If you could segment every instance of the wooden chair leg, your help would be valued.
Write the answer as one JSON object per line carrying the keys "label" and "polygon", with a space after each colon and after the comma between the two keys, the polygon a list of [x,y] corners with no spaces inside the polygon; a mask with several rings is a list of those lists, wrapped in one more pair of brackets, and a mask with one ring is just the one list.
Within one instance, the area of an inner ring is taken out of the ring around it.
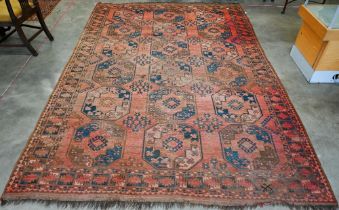
{"label": "wooden chair leg", "polygon": [[40,9],[39,10],[38,8],[36,13],[40,24],[43,30],[50,41],[53,41],[54,39],[47,26],[45,23],[44,18],[43,20],[43,16]]}
{"label": "wooden chair leg", "polygon": [[4,37],[6,34],[5,28],[4,27],[0,27],[0,37]]}
{"label": "wooden chair leg", "polygon": [[32,46],[28,40],[22,29],[23,28],[19,25],[15,25],[16,30],[21,40],[25,46],[26,46],[33,56],[37,56],[38,54],[34,48]]}
{"label": "wooden chair leg", "polygon": [[287,8],[288,0],[285,0],[285,2],[282,12],[281,10],[281,14],[285,14],[286,8]]}
{"label": "wooden chair leg", "polygon": [[9,26],[1,26],[0,29],[0,37],[5,37],[6,36],[6,32],[11,30],[11,27]]}

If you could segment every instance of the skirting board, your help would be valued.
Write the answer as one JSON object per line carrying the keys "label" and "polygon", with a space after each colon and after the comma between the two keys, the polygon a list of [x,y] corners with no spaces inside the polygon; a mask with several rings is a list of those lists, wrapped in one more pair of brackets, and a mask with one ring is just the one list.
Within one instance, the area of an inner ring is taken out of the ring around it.
{"label": "skirting board", "polygon": [[293,59],[294,61],[297,65],[300,70],[306,78],[307,81],[311,83],[339,83],[339,71],[329,70],[327,70],[315,71],[306,60],[299,50],[294,44],[293,46],[290,55]]}

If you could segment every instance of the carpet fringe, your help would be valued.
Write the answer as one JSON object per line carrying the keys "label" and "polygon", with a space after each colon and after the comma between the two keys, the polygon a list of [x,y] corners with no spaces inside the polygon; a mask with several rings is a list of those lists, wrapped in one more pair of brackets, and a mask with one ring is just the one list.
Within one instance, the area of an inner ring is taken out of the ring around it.
{"label": "carpet fringe", "polygon": [[131,209],[138,210],[151,209],[155,207],[160,207],[164,209],[170,209],[175,207],[179,208],[190,207],[190,208],[197,207],[204,207],[204,209],[208,209],[233,210],[237,210],[254,209],[258,207],[270,206],[287,207],[292,210],[333,210],[337,209],[337,206],[329,206],[325,205],[317,206],[307,206],[297,205],[282,203],[257,203],[252,205],[232,206],[209,205],[188,203],[156,202],[132,201],[69,201],[47,200],[35,200],[31,199],[19,200],[5,200],[1,198],[0,201],[1,206],[10,205],[21,205],[25,203],[38,204],[46,206],[55,206],[59,208],[69,208],[67,207],[76,208],[85,208],[85,207],[94,209],[103,210],[111,208],[120,209]]}

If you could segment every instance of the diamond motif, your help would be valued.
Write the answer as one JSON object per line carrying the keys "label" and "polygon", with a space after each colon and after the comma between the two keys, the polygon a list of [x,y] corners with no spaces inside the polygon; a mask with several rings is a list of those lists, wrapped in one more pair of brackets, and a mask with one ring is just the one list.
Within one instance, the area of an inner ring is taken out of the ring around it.
{"label": "diamond motif", "polygon": [[167,139],[163,141],[163,147],[169,151],[172,152],[176,152],[182,148],[183,146],[183,142],[178,139],[175,137],[171,137],[167,138]]}
{"label": "diamond motif", "polygon": [[168,53],[172,53],[176,51],[177,49],[175,47],[171,46],[167,46],[163,49]]}
{"label": "diamond motif", "polygon": [[231,100],[228,104],[228,106],[234,110],[241,110],[239,109],[243,108],[243,104],[237,100],[235,99]]}
{"label": "diamond motif", "polygon": [[131,129],[132,129],[133,132],[137,132],[142,129],[146,128],[147,126],[151,124],[151,121],[145,116],[143,116],[139,113],[135,113],[134,116],[129,116],[123,121],[124,125]]}
{"label": "diamond motif", "polygon": [[105,147],[106,145],[107,147],[107,143],[108,141],[102,136],[95,136],[95,137],[90,139],[88,145],[93,151],[97,151]]}
{"label": "diamond motif", "polygon": [[180,100],[179,100],[175,98],[171,97],[171,98],[166,99],[168,100],[163,101],[163,105],[170,109],[174,109],[180,105]]}
{"label": "diamond motif", "polygon": [[247,138],[243,138],[239,140],[238,143],[239,148],[240,148],[246,152],[247,153],[251,153],[257,148],[256,144],[249,139]]}

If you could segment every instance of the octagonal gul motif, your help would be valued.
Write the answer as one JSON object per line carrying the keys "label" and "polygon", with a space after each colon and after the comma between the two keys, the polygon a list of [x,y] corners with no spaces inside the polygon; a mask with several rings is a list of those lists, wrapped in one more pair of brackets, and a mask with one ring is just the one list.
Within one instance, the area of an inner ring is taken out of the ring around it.
{"label": "octagonal gul motif", "polygon": [[203,43],[202,42],[201,48],[202,46],[202,53],[205,58],[205,59],[209,60],[218,61],[226,60],[230,60],[237,57],[239,55],[237,50],[234,44],[224,41],[223,42],[221,46],[220,42],[211,41],[207,41]]}
{"label": "octagonal gul motif", "polygon": [[135,65],[133,62],[115,57],[110,59],[109,59],[98,64],[95,68],[95,70],[93,76],[93,81],[94,81],[99,84],[105,86],[113,86],[122,85],[130,82],[134,79],[135,71]]}
{"label": "octagonal gul motif", "polygon": [[148,106],[147,110],[150,115],[156,119],[160,121],[171,119],[178,120],[185,120],[190,118],[196,114],[196,110],[195,97],[191,94],[182,90],[171,89],[167,88],[161,88],[157,90],[149,93],[148,100]]}
{"label": "octagonal gul motif", "polygon": [[146,162],[152,166],[157,169],[173,169],[186,170],[190,169],[195,165],[202,159],[202,155],[201,138],[199,132],[191,126],[187,124],[158,124],[153,127],[149,129],[145,132],[143,154],[143,158]]}
{"label": "octagonal gul motif", "polygon": [[231,124],[222,129],[219,133],[221,145],[222,145],[222,152],[225,159],[236,168],[240,169],[244,169],[269,170],[273,168],[278,164],[279,160],[272,136],[264,129],[255,125],[251,125]]}
{"label": "octagonal gul motif", "polygon": [[151,50],[151,54],[154,58],[162,60],[167,59],[181,58],[190,54],[187,41],[183,40],[172,40],[167,42],[163,42],[160,38],[160,40],[154,40],[152,43]]}
{"label": "octagonal gul motif", "polygon": [[73,135],[73,140],[71,143],[70,148],[67,154],[70,161],[75,164],[83,166],[105,166],[109,165],[115,161],[121,159],[125,143],[125,139],[126,133],[125,129],[117,125],[113,122],[105,121],[93,121],[89,123],[81,126],[76,129]]}
{"label": "octagonal gul motif", "polygon": [[184,21],[185,17],[185,16],[184,12],[180,11],[178,13],[178,10],[174,8],[159,8],[154,11],[154,20],[156,20],[158,22],[162,23],[162,25],[165,23],[178,23]]}
{"label": "octagonal gul motif", "polygon": [[134,57],[138,54],[139,44],[137,40],[127,39],[128,40],[122,39],[114,39],[112,40],[108,40],[103,43],[101,47],[101,55],[107,57],[107,58],[118,57],[122,57],[127,56],[127,58],[130,57]]}
{"label": "octagonal gul motif", "polygon": [[81,112],[92,119],[109,120],[115,120],[119,119],[125,115],[129,113],[131,101],[131,93],[123,88],[117,87],[101,87],[87,93]]}
{"label": "octagonal gul motif", "polygon": [[138,22],[132,22],[128,23],[124,22],[122,18],[118,16],[115,16],[112,24],[109,25],[107,32],[107,36],[113,36],[117,38],[122,40],[125,39],[125,40],[138,38],[139,37],[141,36],[141,29],[139,24],[138,26]]}
{"label": "octagonal gul motif", "polygon": [[158,38],[164,37],[168,37],[185,38],[187,32],[186,31],[186,27],[179,22],[175,22],[177,23],[164,23],[158,24],[160,23],[154,23],[153,28],[153,35]]}
{"label": "octagonal gul motif", "polygon": [[226,24],[220,23],[212,23],[208,24],[202,21],[199,21],[198,26],[198,31],[199,35],[203,37],[208,40],[225,40],[230,37],[231,33],[230,29],[228,28]]}
{"label": "octagonal gul motif", "polygon": [[220,116],[226,121],[232,123],[252,123],[256,121],[261,118],[262,114],[259,104],[255,95],[240,89],[224,89],[211,96],[212,97],[215,111],[216,115]]}
{"label": "octagonal gul motif", "polygon": [[[140,22],[144,19],[143,18],[144,11],[136,8],[125,10],[120,10],[115,12],[113,17],[112,20],[114,23],[118,23],[119,24],[124,25],[127,23],[135,24],[135,27],[139,26]],[[116,27],[113,28],[117,28],[115,25],[112,25]]]}
{"label": "octagonal gul motif", "polygon": [[[232,62],[228,61],[218,62],[212,61],[207,65],[206,70],[210,83],[214,85],[216,89],[217,88],[220,89],[220,87],[231,85],[232,86],[238,86],[245,85],[247,82],[245,75],[244,68]],[[236,85],[232,84],[234,83],[238,84]]]}
{"label": "octagonal gul motif", "polygon": [[150,82],[151,82],[160,86],[173,87],[182,87],[191,83],[193,79],[192,72],[192,67],[188,64],[182,61],[171,61],[167,62],[159,62],[158,65],[152,65],[150,68],[150,74],[149,78]]}

